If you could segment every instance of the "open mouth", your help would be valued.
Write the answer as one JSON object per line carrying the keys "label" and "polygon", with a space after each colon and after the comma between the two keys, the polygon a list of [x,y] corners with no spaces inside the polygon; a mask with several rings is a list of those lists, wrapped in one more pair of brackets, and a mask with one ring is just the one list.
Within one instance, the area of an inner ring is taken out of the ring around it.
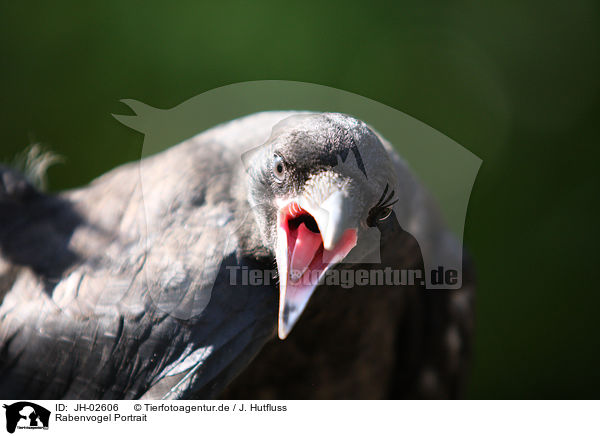
{"label": "open mouth", "polygon": [[325,249],[323,233],[334,229],[323,229],[311,213],[299,206],[298,202],[292,201],[280,209],[278,220],[276,256],[280,280],[280,302],[279,335],[282,339],[286,336],[305,306],[319,282],[329,268],[342,260],[357,243],[357,230],[352,228],[344,230],[342,236],[331,249]]}
{"label": "open mouth", "polygon": [[288,212],[282,221],[287,236],[288,260],[288,270],[289,278],[293,284],[301,281],[305,284],[310,284],[311,274],[305,276],[307,272],[312,272],[321,270],[325,265],[323,258],[324,251],[322,237],[316,221],[310,214],[303,210],[295,203],[291,203]]}
{"label": "open mouth", "polygon": [[311,214],[304,210],[295,202],[291,202],[284,210],[284,214],[281,225],[287,237],[288,276],[292,283],[301,282],[306,285],[317,285],[320,274],[331,264],[338,263],[356,243],[356,230],[348,229],[342,238],[332,250],[325,250],[321,233],[318,224]]}

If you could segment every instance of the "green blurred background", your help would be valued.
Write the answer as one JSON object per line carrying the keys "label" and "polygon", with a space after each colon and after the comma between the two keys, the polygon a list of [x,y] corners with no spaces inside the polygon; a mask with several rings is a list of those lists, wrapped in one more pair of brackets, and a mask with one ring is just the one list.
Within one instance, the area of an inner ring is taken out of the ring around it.
{"label": "green blurred background", "polygon": [[279,79],[312,82],[350,91],[392,106],[439,130],[484,159],[471,199],[464,237],[478,268],[477,328],[474,365],[467,396],[474,398],[594,398],[600,388],[599,305],[596,204],[598,197],[597,173],[600,100],[600,7],[598,1],[542,2],[505,1],[487,4],[478,1],[322,2],[182,2],[167,4],[158,1],[42,2],[0,2],[0,159],[7,160],[30,143],[40,142],[67,158],[49,171],[51,191],[79,186],[119,164],[140,157],[143,137],[114,120],[110,113],[131,113],[118,100],[130,97],[160,108],[169,108],[211,88],[248,80]]}

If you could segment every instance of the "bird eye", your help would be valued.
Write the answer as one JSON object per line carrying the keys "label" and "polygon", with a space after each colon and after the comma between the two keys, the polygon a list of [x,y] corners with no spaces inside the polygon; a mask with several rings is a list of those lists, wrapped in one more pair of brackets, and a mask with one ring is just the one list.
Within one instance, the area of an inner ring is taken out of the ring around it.
{"label": "bird eye", "polygon": [[273,162],[272,171],[277,181],[282,182],[285,176],[285,165],[282,158],[280,156],[276,155],[274,156]]}
{"label": "bird eye", "polygon": [[391,207],[383,207],[385,208],[378,207],[374,207],[369,213],[367,220],[367,224],[370,228],[376,226],[378,221],[382,221],[388,218],[391,214],[393,210]]}

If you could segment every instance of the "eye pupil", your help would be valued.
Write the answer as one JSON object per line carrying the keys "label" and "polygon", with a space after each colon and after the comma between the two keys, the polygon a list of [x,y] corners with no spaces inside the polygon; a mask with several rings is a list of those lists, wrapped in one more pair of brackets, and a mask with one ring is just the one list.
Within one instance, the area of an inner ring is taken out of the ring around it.
{"label": "eye pupil", "polygon": [[275,155],[273,163],[273,173],[278,182],[282,182],[285,175],[285,166],[281,157],[277,155]]}

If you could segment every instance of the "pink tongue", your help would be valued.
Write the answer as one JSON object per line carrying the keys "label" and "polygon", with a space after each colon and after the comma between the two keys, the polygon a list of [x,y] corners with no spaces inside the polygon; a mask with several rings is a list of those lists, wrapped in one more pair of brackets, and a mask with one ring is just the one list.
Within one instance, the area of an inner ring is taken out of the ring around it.
{"label": "pink tongue", "polygon": [[297,230],[297,236],[290,262],[290,277],[293,283],[294,282],[298,281],[307,270],[322,242],[321,235],[318,233],[314,233],[309,230],[304,223],[301,223]]}

